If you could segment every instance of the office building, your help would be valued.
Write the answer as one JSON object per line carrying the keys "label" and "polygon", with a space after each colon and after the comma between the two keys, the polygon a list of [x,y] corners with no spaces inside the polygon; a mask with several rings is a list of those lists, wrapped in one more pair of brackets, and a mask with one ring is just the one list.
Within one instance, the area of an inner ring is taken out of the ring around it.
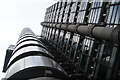
{"label": "office building", "polygon": [[[23,29],[17,42],[12,51],[9,58],[5,60],[5,64],[3,70],[6,74],[6,78],[9,79],[15,79],[19,78],[19,79],[42,80],[119,80],[120,78],[120,23],[120,1],[114,0],[115,1],[95,0],[62,0],[47,8],[44,20],[41,24],[43,26],[42,30],[41,35],[40,37],[37,36],[28,28]],[[10,53],[5,53],[8,55]]]}
{"label": "office building", "polygon": [[[40,24],[43,25],[41,36],[44,44],[48,45],[49,42],[49,49],[51,45],[52,46],[55,47],[51,49],[51,52],[55,54],[53,50],[52,49],[59,51],[60,54],[57,55],[62,56],[60,63],[63,68],[71,78],[75,78],[79,80],[82,80],[81,77],[85,76],[85,80],[89,79],[92,80],[119,80],[120,78],[120,59],[119,50],[120,50],[119,46],[120,36],[119,38],[120,26],[120,1],[118,0],[107,0],[80,0],[82,1],[76,0],[61,0],[61,1],[52,5],[46,9],[46,12],[44,21]],[[47,44],[45,43],[48,42]]]}

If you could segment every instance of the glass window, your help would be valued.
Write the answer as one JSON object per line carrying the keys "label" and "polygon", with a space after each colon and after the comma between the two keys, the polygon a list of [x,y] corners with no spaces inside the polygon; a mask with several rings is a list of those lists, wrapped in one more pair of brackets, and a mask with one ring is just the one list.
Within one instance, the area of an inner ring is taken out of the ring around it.
{"label": "glass window", "polygon": [[66,23],[67,22],[68,14],[64,14],[63,22]]}
{"label": "glass window", "polygon": [[[77,18],[77,23],[83,23],[84,22],[85,14],[86,11],[81,11],[83,12],[79,12]],[[81,15],[82,15],[82,16],[81,17]]]}
{"label": "glass window", "polygon": [[56,43],[57,40],[59,31],[58,32],[58,28],[55,33],[54,31],[55,35],[55,39],[54,37]]}
{"label": "glass window", "polygon": [[70,13],[69,22],[72,23],[74,22],[75,17],[75,13]]}
{"label": "glass window", "polygon": [[58,6],[58,8],[60,8],[62,3],[63,2],[59,1]]}
{"label": "glass window", "polygon": [[66,6],[65,5],[67,1],[68,0],[63,0],[62,2],[62,6]]}
{"label": "glass window", "polygon": [[73,0],[67,0],[67,4],[70,4],[72,1]]}
{"label": "glass window", "polygon": [[74,63],[74,60],[76,56],[76,52],[79,41],[79,37],[75,35],[76,36],[73,36],[72,42],[70,50],[70,58]]}
{"label": "glass window", "polygon": [[112,23],[116,22],[115,21],[116,16],[118,8],[118,6],[114,6],[112,17],[111,22]]}
{"label": "glass window", "polygon": [[61,22],[62,20],[62,15],[59,15],[59,21],[57,22]]}
{"label": "glass window", "polygon": [[98,9],[96,9],[94,14],[93,23],[96,23],[96,19],[98,19],[98,14],[97,16],[98,12]]}
{"label": "glass window", "polygon": [[89,17],[88,22],[91,23],[91,19],[92,15],[91,17],[92,13],[92,9],[89,14]]}
{"label": "glass window", "polygon": [[101,10],[101,8],[99,9],[98,10],[96,18],[96,23],[100,22],[99,21]]}
{"label": "glass window", "polygon": [[112,16],[111,17],[113,10],[113,6],[111,6],[109,10],[108,18],[107,19],[107,23],[110,23],[111,18]]}
{"label": "glass window", "polygon": [[81,65],[80,65],[83,70],[85,71],[87,61],[88,57],[87,56],[83,54],[82,57],[81,61]]}
{"label": "glass window", "polygon": [[119,20],[120,22],[120,6],[119,4],[118,11],[116,12],[117,14],[116,15],[115,24],[120,24]]}
{"label": "glass window", "polygon": [[86,1],[82,0],[81,4],[80,2],[80,6],[79,10],[86,10],[87,6],[87,0]]}
{"label": "glass window", "polygon": [[70,5],[67,5],[65,9],[65,13],[68,13],[69,11]]}
{"label": "glass window", "polygon": [[[65,53],[66,48],[70,38],[70,34],[69,33],[66,33],[66,35],[65,35],[65,39],[64,38],[63,49],[62,49],[62,52],[64,52]],[[67,55],[65,54],[65,55]]]}
{"label": "glass window", "polygon": [[111,0],[111,4],[113,4],[120,3],[120,1],[118,0]]}
{"label": "glass window", "polygon": [[59,15],[59,10],[61,9],[58,9],[56,15]]}
{"label": "glass window", "polygon": [[76,3],[73,3],[71,8],[71,12],[75,12],[77,8],[77,3],[79,2],[74,2]]}
{"label": "glass window", "polygon": [[63,6],[60,11],[60,14],[63,14],[64,8]]}

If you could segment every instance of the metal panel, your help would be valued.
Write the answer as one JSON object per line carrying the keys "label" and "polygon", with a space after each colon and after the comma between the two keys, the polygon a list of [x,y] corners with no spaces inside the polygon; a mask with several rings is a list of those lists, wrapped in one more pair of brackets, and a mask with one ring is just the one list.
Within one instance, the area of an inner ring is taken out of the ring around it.
{"label": "metal panel", "polygon": [[28,28],[24,28],[21,33],[19,37],[23,36],[24,35],[28,35],[26,34],[31,35],[35,36],[35,35],[32,31],[32,30]]}
{"label": "metal panel", "polygon": [[30,47],[26,47],[19,50],[13,55],[12,56],[9,61],[8,66],[9,66],[15,62],[16,61],[22,58],[27,56],[34,55],[45,56],[50,58],[53,59],[53,57],[48,51],[43,48],[35,46],[28,46]]}
{"label": "metal panel", "polygon": [[17,46],[16,47],[13,52],[12,54],[13,54],[22,48],[29,46],[34,46],[43,47],[44,48],[40,43],[36,42],[36,44],[35,41],[32,41],[30,42],[33,42],[35,43],[31,43],[29,43],[30,41],[27,41],[25,42],[20,44],[20,47],[19,45]]}
{"label": "metal panel", "polygon": [[40,77],[47,77],[51,75],[51,77],[54,77],[59,79],[66,78],[67,76],[63,69],[60,67],[58,63],[57,63],[53,60],[46,57],[38,56],[28,56],[30,57],[26,57],[22,59],[21,59],[13,64],[7,71],[6,79],[7,78],[21,78],[30,79]]}
{"label": "metal panel", "polygon": [[38,37],[30,35],[24,35],[26,36],[21,36],[23,37],[19,38],[18,42],[19,41],[27,37],[31,37],[36,38]]}
{"label": "metal panel", "polygon": [[27,37],[23,39],[17,42],[18,43],[14,46],[17,46],[23,42],[28,41],[36,41],[40,43],[38,44],[40,44],[45,48],[46,48],[42,43],[41,41],[35,38],[31,37]]}

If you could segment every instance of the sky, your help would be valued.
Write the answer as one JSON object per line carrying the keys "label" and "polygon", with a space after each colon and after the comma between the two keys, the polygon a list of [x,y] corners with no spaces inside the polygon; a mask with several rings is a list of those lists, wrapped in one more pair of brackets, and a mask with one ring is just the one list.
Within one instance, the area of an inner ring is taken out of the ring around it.
{"label": "sky", "polygon": [[21,31],[22,31],[23,28],[27,27],[31,28],[33,32],[37,35],[40,35],[41,33],[42,25],[41,27],[40,22],[43,22],[44,21],[45,11],[46,13],[46,8],[57,2],[57,0],[0,0],[0,79],[4,77],[6,75],[2,73],[3,65],[6,52],[6,50],[9,46],[11,44],[15,45],[17,41]]}

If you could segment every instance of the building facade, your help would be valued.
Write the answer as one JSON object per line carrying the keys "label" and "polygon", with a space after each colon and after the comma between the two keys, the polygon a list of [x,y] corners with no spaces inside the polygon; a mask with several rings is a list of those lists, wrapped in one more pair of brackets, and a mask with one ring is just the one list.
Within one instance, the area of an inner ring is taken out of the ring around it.
{"label": "building facade", "polygon": [[[76,0],[62,0],[52,5],[46,9],[46,12],[44,21],[40,24],[43,25],[43,29],[41,35],[43,42],[47,45],[51,45],[48,47],[52,46],[58,50],[60,54],[59,55],[63,57],[59,59],[62,61],[60,61],[61,65],[63,68],[71,78],[77,79],[77,78],[81,80],[81,75],[85,77],[85,80],[89,79],[92,80],[119,80],[120,78],[120,67],[119,62],[120,64],[120,60],[119,49],[120,51],[119,45],[120,37],[119,39],[120,23],[120,1],[118,0],[80,0],[82,1]],[[45,43],[48,42],[47,44]]]}
{"label": "building facade", "polygon": [[28,28],[23,29],[18,40],[18,41],[14,47],[11,51],[6,53],[6,57],[4,66],[3,70],[6,74],[6,78],[9,79],[15,79],[20,78],[18,79],[43,80],[119,80],[120,78],[120,1],[115,0],[104,1],[106,0],[80,0],[82,1],[76,0],[62,0],[47,8],[44,20],[41,24],[43,27],[40,37],[38,37]]}

